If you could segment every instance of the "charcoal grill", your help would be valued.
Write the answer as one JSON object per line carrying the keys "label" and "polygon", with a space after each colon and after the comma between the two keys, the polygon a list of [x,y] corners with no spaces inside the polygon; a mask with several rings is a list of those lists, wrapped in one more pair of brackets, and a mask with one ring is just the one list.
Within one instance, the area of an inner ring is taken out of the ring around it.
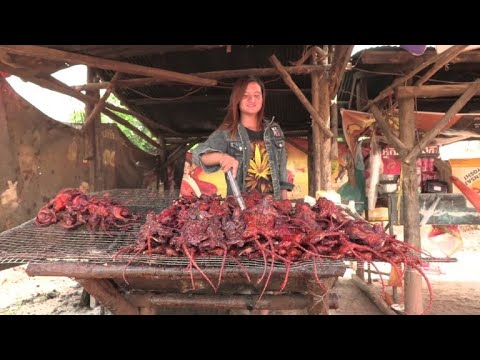
{"label": "charcoal grill", "polygon": [[[275,262],[269,287],[262,300],[255,303],[265,283],[257,284],[257,280],[262,276],[264,268],[263,260],[239,260],[227,259],[222,277],[222,284],[216,294],[197,270],[187,271],[188,259],[183,257],[173,258],[156,254],[148,255],[139,255],[132,261],[133,255],[120,255],[113,261],[114,255],[121,247],[135,242],[141,225],[137,224],[127,231],[113,230],[109,232],[92,232],[86,229],[67,230],[56,224],[46,227],[37,227],[31,219],[25,223],[0,234],[0,264],[28,264],[27,273],[32,276],[64,276],[74,278],[94,297],[115,314],[157,313],[159,309],[201,309],[212,308],[223,311],[235,309],[277,309],[286,310],[305,308],[311,313],[328,313],[328,292],[338,277],[345,273],[346,267],[344,261],[326,261],[316,264],[318,275],[322,280],[323,288],[319,286],[314,276],[314,265],[311,261],[299,263],[291,266],[288,285],[280,296],[275,294],[282,284],[285,274],[284,263]],[[133,212],[144,216],[150,211],[160,212],[178,198],[178,192],[154,193],[144,189],[116,189],[108,191],[112,200],[118,201],[129,207]],[[196,258],[197,263],[215,284],[223,261],[221,257]],[[91,195],[102,196],[105,191]],[[246,273],[251,278],[249,283]]]}

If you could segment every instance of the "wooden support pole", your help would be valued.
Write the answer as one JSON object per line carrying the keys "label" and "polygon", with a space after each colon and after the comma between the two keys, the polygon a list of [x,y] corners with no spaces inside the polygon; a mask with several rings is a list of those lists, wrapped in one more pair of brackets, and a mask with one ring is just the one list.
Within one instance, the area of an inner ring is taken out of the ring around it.
{"label": "wooden support pole", "polygon": [[[320,165],[321,169],[320,176],[320,185],[322,190],[331,190],[331,142],[332,137],[328,137],[325,133],[320,133],[320,140],[321,147],[320,154]],[[328,129],[330,128],[330,107],[329,84],[329,80],[324,76],[319,79],[319,89],[320,97],[319,110],[320,118],[323,119],[324,126]]]}
{"label": "wooden support pole", "polygon": [[[94,191],[98,191],[98,187],[96,173],[96,162],[98,161],[96,157],[96,126],[91,126],[85,134],[85,157],[89,162],[89,190],[93,192]],[[95,82],[94,81],[96,78],[95,73],[93,69],[87,66],[87,81]],[[85,103],[85,113],[86,117],[89,117],[93,110],[93,103]],[[87,94],[93,98],[95,98],[95,91],[88,91]]]}
{"label": "wooden support pole", "polygon": [[[208,79],[218,79],[237,78],[252,75],[259,77],[275,76],[279,72],[274,68],[251,68],[249,69],[228,70],[197,73],[188,74],[195,76]],[[158,78],[146,77],[148,78],[142,78],[123,80],[119,80],[116,85],[119,88],[125,87],[130,88],[164,84],[168,81]],[[326,68],[321,65],[302,65],[298,66],[284,67],[289,74],[296,75],[307,75],[317,71],[322,71]],[[95,89],[108,88],[111,82],[104,82],[100,83],[89,83],[77,86],[72,86],[73,89],[81,91],[94,88]]]}
{"label": "wooden support pole", "polygon": [[480,89],[480,79],[478,79],[469,86],[465,92],[451,107],[440,120],[436,123],[434,127],[424,135],[418,144],[413,147],[409,153],[402,159],[407,164],[413,161],[430,142],[434,140],[437,135],[447,126],[450,121],[468,102]]}
{"label": "wooden support pole", "polygon": [[[317,122],[313,121],[312,124],[312,144],[313,148],[312,159],[312,168],[313,172],[311,174],[313,177],[313,196],[316,197],[316,192],[322,189],[321,182],[321,174],[324,169],[321,165],[321,161],[320,156],[322,149],[322,142],[321,131],[320,127]],[[320,83],[320,74],[316,73],[311,73],[312,101],[312,105],[316,112],[318,112],[320,108],[320,96],[321,96],[319,87]]]}
{"label": "wooden support pole", "polygon": [[157,187],[156,185],[157,190],[159,190],[160,180],[164,185],[164,189],[167,182],[167,171],[162,169],[162,165],[166,163],[167,155],[167,149],[165,139],[163,136],[158,136],[157,140],[159,144],[158,160],[158,164],[156,165],[161,165],[158,167],[157,178]]}
{"label": "wooden support pole", "polygon": [[334,99],[336,96],[342,79],[347,67],[348,62],[349,62],[354,45],[334,45],[335,49],[333,56],[332,63],[329,72],[329,89],[330,99]]}
{"label": "wooden support pole", "polygon": [[[404,238],[406,242],[421,250],[419,207],[419,199],[416,166],[416,155],[409,164],[402,162],[402,181],[403,199],[408,199],[408,201],[403,201],[403,208]],[[422,278],[416,271],[409,267],[405,272],[405,311],[409,314],[419,314],[423,313],[422,295]],[[416,128],[415,124],[414,103],[414,98],[404,99],[399,101],[400,131],[400,138],[407,148],[412,148],[415,143],[415,132]]]}
{"label": "wooden support pole", "polygon": [[337,143],[338,135],[338,110],[337,99],[335,98],[330,108],[331,120],[331,128],[334,135],[332,139],[331,152],[331,160],[334,161],[338,161],[338,141]]}
{"label": "wooden support pole", "polygon": [[338,279],[334,277],[329,277],[321,280],[321,287],[317,281],[312,275],[312,279],[307,280],[307,298],[311,299],[307,310],[309,315],[329,315],[330,293],[336,281]]}
{"label": "wooden support pole", "polygon": [[442,61],[442,59],[449,58],[449,54],[454,51],[458,51],[460,49],[464,49],[469,45],[456,45],[446,51],[431,58],[427,59],[408,73],[392,82],[392,84],[380,92],[373,100],[369,101],[365,107],[360,110],[363,111],[367,110],[372,104],[376,103],[381,100],[392,94],[395,88],[403,84],[408,80],[412,78],[419,72],[424,69],[428,66],[439,61]]}
{"label": "wooden support pole", "polygon": [[313,130],[313,126],[317,123],[312,123],[312,130],[308,135],[308,154],[307,158],[308,170],[308,195],[315,198],[316,194],[315,195],[316,190],[315,173],[314,149]]}
{"label": "wooden support pole", "polygon": [[376,120],[377,124],[382,131],[383,134],[388,140],[395,148],[398,153],[402,156],[407,154],[408,149],[402,141],[398,137],[394,135],[390,127],[384,119],[381,111],[376,104],[372,104],[370,108],[371,113],[373,114]]}
{"label": "wooden support pole", "polygon": [[116,80],[117,80],[121,73],[117,72],[112,79],[111,85],[105,92],[88,116],[85,121],[83,126],[82,131],[85,131],[93,122],[93,121],[100,113],[112,91]]}
{"label": "wooden support pole", "polygon": [[325,126],[324,122],[325,122],[313,107],[312,105],[298,87],[275,55],[271,55],[269,59],[274,66],[280,74],[284,81],[290,88],[299,99],[300,101],[305,107],[312,117],[313,120],[319,125],[321,129],[328,138],[331,138],[333,135],[329,128]]}
{"label": "wooden support pole", "polygon": [[165,80],[193,85],[200,86],[216,86],[218,81],[210,79],[205,79],[190,75],[171,71],[134,64],[101,58],[75,53],[68,52],[40,46],[22,45],[0,45],[0,49],[2,49],[9,53],[18,54],[26,56],[35,57],[59,61],[64,61],[73,64],[81,64],[97,68],[125,73],[128,73],[161,78]]}

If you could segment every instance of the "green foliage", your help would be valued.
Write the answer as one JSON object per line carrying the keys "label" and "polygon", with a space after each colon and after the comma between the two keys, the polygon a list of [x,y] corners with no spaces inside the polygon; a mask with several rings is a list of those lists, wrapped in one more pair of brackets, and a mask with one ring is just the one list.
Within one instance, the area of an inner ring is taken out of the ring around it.
{"label": "green foliage", "polygon": [[[156,153],[155,148],[150,144],[143,139],[136,135],[133,131],[122,125],[117,123],[102,113],[101,116],[101,123],[115,123],[119,128],[125,135],[134,145],[147,152],[152,154]],[[119,116],[141,131],[154,140],[157,140],[152,134],[138,119],[131,115],[115,112]],[[86,118],[85,111],[74,111],[70,116],[70,123],[75,124],[83,124]],[[107,102],[118,107],[125,108],[125,107],[121,105],[120,100],[113,95],[115,94],[111,94],[108,99]]]}

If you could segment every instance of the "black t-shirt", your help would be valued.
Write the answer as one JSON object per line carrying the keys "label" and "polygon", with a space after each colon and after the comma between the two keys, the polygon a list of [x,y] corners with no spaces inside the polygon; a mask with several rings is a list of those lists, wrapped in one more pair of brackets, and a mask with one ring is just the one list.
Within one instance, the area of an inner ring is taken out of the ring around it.
{"label": "black t-shirt", "polygon": [[246,128],[249,138],[251,142],[256,141],[263,141],[264,131],[265,130],[255,131],[251,130],[247,128]]}
{"label": "black t-shirt", "polygon": [[271,175],[269,159],[264,140],[264,131],[253,131],[247,128],[247,132],[250,140],[251,157],[248,165],[248,169],[246,177],[246,191],[256,190],[262,193],[273,193],[273,189]]}

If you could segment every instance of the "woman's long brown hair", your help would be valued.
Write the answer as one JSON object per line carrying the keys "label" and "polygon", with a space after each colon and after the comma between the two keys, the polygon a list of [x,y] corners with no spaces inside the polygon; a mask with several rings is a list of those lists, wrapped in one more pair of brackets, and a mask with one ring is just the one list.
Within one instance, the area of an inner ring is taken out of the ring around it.
{"label": "woman's long brown hair", "polygon": [[240,120],[240,113],[239,104],[243,97],[247,87],[249,83],[254,82],[259,84],[261,89],[262,97],[262,106],[260,110],[257,115],[257,121],[261,121],[264,117],[265,99],[266,96],[265,91],[265,87],[262,81],[258,78],[254,76],[249,76],[238,79],[234,84],[231,94],[227,110],[227,113],[219,129],[227,130],[230,134],[230,136],[233,140],[236,137],[238,129],[238,124]]}

